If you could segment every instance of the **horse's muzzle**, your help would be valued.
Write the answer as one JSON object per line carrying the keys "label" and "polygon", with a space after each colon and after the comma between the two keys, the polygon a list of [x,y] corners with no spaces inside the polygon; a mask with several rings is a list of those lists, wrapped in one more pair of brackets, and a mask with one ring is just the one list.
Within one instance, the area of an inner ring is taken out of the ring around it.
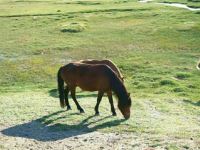
{"label": "horse's muzzle", "polygon": [[123,117],[127,120],[130,118],[130,115],[126,116]]}

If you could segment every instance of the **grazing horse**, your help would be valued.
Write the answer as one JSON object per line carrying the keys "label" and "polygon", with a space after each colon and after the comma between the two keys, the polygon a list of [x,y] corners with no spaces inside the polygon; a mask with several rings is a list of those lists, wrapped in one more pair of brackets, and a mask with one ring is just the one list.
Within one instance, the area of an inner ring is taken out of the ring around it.
{"label": "grazing horse", "polygon": [[[111,107],[112,115],[116,115],[115,109],[113,103],[112,95],[112,91],[115,93],[118,99],[118,107],[126,120],[130,117],[130,113],[131,101],[130,95],[127,91],[123,83],[112,69],[106,65],[103,65],[99,64],[95,65],[80,63],[75,63],[77,62],[73,63],[70,63],[60,68],[57,75],[58,81],[58,87],[60,102],[60,104],[62,108],[66,106],[65,102],[68,97],[68,94],[70,90],[72,98],[77,105],[77,109],[81,112],[85,112],[84,111],[81,107],[76,99],[75,93],[76,89],[77,86],[86,91],[98,91],[98,94],[97,103],[95,107],[95,114],[98,115],[99,113],[98,108],[104,93],[107,93]],[[66,83],[68,88],[64,89],[64,82]]]}
{"label": "grazing horse", "polygon": [[107,59],[103,60],[96,60],[92,59],[89,59],[85,60],[81,60],[76,62],[79,63],[94,64],[94,65],[97,64],[103,64],[109,66],[117,75],[123,82],[124,80],[124,78],[120,71],[117,67],[112,61]]}
{"label": "grazing horse", "polygon": [[[74,62],[77,63],[82,63],[94,65],[99,64],[103,64],[109,66],[117,75],[122,81],[123,82],[124,82],[124,78],[120,71],[114,63],[110,60],[104,59],[106,60],[100,60],[89,59],[85,60],[82,60]],[[67,107],[67,110],[71,110],[71,107],[69,103],[68,98],[65,98],[65,102]],[[68,87],[66,86],[65,92],[68,91]]]}

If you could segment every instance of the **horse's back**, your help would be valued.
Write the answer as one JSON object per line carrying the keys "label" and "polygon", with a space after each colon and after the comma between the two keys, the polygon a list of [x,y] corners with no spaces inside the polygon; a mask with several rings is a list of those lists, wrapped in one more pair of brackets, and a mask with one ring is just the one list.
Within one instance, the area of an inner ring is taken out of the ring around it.
{"label": "horse's back", "polygon": [[89,91],[108,90],[110,87],[109,76],[108,72],[111,71],[109,67],[105,65],[101,64],[94,65],[75,62],[76,63],[70,63],[66,65],[63,67],[62,76],[65,81],[68,85],[75,86],[79,86],[81,89]]}
{"label": "horse's back", "polygon": [[119,77],[120,78],[123,80],[123,76],[117,67],[112,61],[108,59],[100,60],[90,59],[86,59],[88,60],[81,60],[77,62],[89,64],[95,64],[93,65],[98,64],[102,64],[106,65],[112,69]]}

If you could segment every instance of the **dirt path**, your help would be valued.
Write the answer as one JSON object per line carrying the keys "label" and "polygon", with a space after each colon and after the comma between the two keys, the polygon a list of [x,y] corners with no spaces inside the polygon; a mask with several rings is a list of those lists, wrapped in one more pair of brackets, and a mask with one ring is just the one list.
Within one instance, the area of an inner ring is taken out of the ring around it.
{"label": "dirt path", "polygon": [[[87,101],[83,98],[79,98],[81,103],[87,112],[84,114],[79,114],[76,109],[69,111],[59,110],[57,98],[51,97],[47,93],[31,92],[29,93],[15,93],[12,95],[4,95],[0,96],[0,122],[0,150],[10,149],[11,150],[34,150],[47,149],[60,150],[64,149],[69,150],[80,150],[84,149],[91,150],[97,149],[98,150],[104,149],[109,150],[129,150],[138,150],[153,149],[157,150],[164,149],[171,150],[182,149],[180,150],[188,149],[195,150],[200,149],[199,128],[199,107],[195,102],[194,104],[190,101],[185,101],[173,99],[168,100],[150,99],[135,99],[134,102],[132,118],[127,121],[123,121],[119,111],[117,111],[118,115],[117,117],[110,116],[110,108],[106,107],[109,103],[106,99],[102,101],[100,116],[93,116],[96,99],[87,97]],[[10,103],[8,105],[5,101]]]}
{"label": "dirt path", "polygon": [[[121,135],[113,133],[106,134],[104,133],[95,132],[89,133],[78,133],[81,135],[76,135],[78,134],[74,132],[75,136],[72,136],[73,133],[71,132],[69,137],[59,140],[54,141],[54,139],[52,139],[48,141],[40,141],[35,139],[31,139],[20,137],[12,137],[6,136],[1,134],[0,143],[5,149],[34,149],[32,150],[39,149],[89,149],[109,149],[111,150],[119,148],[119,149],[123,149],[123,148],[127,149],[128,147],[131,148],[131,144],[127,145],[129,141],[133,138],[125,139],[126,135],[121,136]],[[64,133],[52,133],[50,137],[48,132],[47,134],[43,136],[48,136],[48,138],[55,137],[55,134],[59,136]],[[65,133],[63,134],[67,134],[69,133]]]}
{"label": "dirt path", "polygon": [[74,149],[79,150],[86,149],[88,150],[93,149],[102,150],[100,149],[112,150],[125,149],[123,150],[132,149],[149,149],[147,150],[154,149],[168,149],[172,148],[189,149],[199,149],[200,143],[191,139],[190,140],[186,139],[179,139],[167,137],[162,137],[161,139],[158,135],[152,136],[145,134],[141,135],[136,133],[101,133],[96,131],[94,132],[70,131],[64,132],[66,131],[51,131],[46,127],[39,127],[36,121],[30,126],[24,129],[20,129],[20,125],[9,127],[1,127],[0,138],[0,149],[12,149],[21,150],[28,149],[33,150],[38,149],[52,149],[57,150],[55,149],[63,150],[61,149],[72,150]]}

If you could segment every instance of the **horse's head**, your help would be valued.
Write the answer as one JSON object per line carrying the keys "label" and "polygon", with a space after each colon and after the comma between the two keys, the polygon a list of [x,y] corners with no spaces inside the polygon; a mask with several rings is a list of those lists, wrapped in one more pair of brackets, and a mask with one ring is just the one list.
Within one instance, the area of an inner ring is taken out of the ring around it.
{"label": "horse's head", "polygon": [[120,103],[119,102],[118,107],[121,112],[123,115],[125,119],[129,119],[130,118],[130,114],[131,100],[130,93],[128,93],[127,100],[124,102],[127,102],[122,104]]}

